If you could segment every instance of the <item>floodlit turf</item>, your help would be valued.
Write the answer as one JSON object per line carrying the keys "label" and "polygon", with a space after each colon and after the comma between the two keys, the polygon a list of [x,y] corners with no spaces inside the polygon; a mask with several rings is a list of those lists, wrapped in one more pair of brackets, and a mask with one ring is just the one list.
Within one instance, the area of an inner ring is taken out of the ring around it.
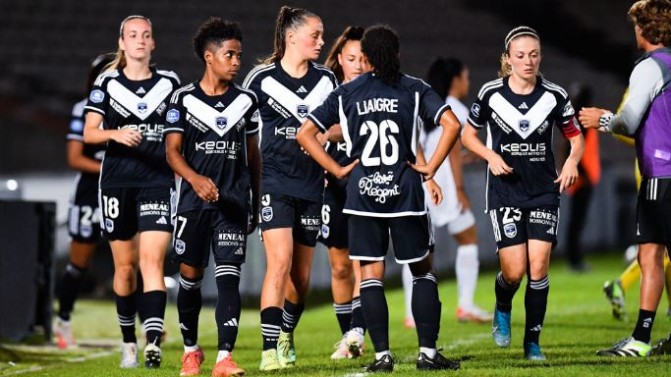
{"label": "floodlit turf", "polygon": [[[608,346],[631,333],[637,313],[638,286],[627,294],[627,310],[630,320],[626,323],[613,320],[602,290],[603,281],[618,275],[623,268],[622,257],[591,258],[592,273],[581,275],[569,273],[561,261],[550,272],[551,285],[548,312],[541,341],[548,362],[527,362],[522,357],[524,288],[520,289],[514,303],[512,346],[508,349],[498,349],[490,338],[490,325],[460,324],[455,320],[456,285],[453,280],[440,285],[440,295],[443,302],[442,331],[439,338],[439,345],[449,357],[462,359],[462,370],[455,372],[443,372],[439,375],[482,376],[667,376],[671,374],[671,360],[669,356],[644,359],[606,359],[595,356],[595,350]],[[161,370],[121,370],[117,367],[119,360],[117,341],[119,332],[112,302],[78,302],[74,316],[77,340],[88,345],[64,353],[52,347],[0,346],[0,375],[19,374],[23,376],[178,376],[182,351],[181,339],[177,324],[175,302],[169,303],[166,321],[169,339],[164,348],[164,361]],[[358,376],[362,371],[362,365],[372,360],[372,348],[367,338],[366,353],[362,359],[332,362],[329,358],[333,345],[339,338],[338,326],[331,305],[325,305],[307,310],[296,333],[298,368],[265,375],[310,376]],[[415,332],[402,328],[403,308],[402,291],[388,290],[388,299],[390,310],[390,339],[393,353],[397,361],[395,374],[405,376],[428,375],[415,371],[416,339]],[[258,371],[261,343],[258,311],[246,310],[242,314],[240,334],[234,355],[239,365],[247,370],[247,376],[264,375]],[[212,308],[207,308],[202,311],[200,343],[207,353],[202,375],[209,376],[216,354],[216,330]],[[493,307],[493,272],[482,274],[479,284],[477,303],[484,308]],[[671,329],[671,320],[665,315],[668,304],[665,293],[656,319],[653,334],[654,340],[667,335]]]}

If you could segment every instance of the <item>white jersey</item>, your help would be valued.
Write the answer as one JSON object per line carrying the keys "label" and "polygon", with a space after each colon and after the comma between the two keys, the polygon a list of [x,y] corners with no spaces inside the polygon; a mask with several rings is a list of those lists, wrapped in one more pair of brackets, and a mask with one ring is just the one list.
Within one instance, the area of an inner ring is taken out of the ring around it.
{"label": "white jersey", "polygon": [[[433,179],[441,188],[443,195],[443,201],[438,205],[434,205],[428,193],[425,189],[425,197],[427,205],[429,209],[432,224],[437,227],[444,226],[457,219],[462,210],[461,205],[458,200],[456,186],[449,158],[446,158],[437,171]],[[435,151],[442,133],[442,127],[437,127],[426,133],[422,127],[420,141],[426,160],[429,161]],[[446,103],[450,106],[463,128],[468,116],[468,108],[455,97],[448,96]],[[454,153],[460,153],[455,150]]]}

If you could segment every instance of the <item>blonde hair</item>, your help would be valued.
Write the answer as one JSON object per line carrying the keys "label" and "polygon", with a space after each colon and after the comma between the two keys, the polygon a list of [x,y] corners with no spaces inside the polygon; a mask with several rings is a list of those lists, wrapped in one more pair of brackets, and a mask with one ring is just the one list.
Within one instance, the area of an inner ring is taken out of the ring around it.
{"label": "blonde hair", "polygon": [[[118,48],[115,54],[114,60],[105,66],[103,72],[107,72],[122,69],[126,66],[126,60],[124,51],[120,48]],[[130,15],[123,20],[120,25],[119,32],[119,37],[123,40],[123,34],[125,23],[131,20],[136,19],[140,19],[144,20],[152,26],[151,20],[147,17],[140,15]]]}
{"label": "blonde hair", "polygon": [[512,41],[520,37],[527,36],[534,38],[540,43],[540,37],[538,33],[532,28],[528,26],[519,26],[512,29],[507,35],[504,40],[504,51],[500,58],[500,67],[498,73],[498,77],[502,78],[510,76],[512,73],[512,69],[511,65],[507,63],[507,59],[510,54],[510,45]]}
{"label": "blonde hair", "polygon": [[667,0],[641,0],[632,5],[628,13],[632,21],[640,28],[643,38],[652,44],[661,44],[667,47],[671,47],[671,1]]}

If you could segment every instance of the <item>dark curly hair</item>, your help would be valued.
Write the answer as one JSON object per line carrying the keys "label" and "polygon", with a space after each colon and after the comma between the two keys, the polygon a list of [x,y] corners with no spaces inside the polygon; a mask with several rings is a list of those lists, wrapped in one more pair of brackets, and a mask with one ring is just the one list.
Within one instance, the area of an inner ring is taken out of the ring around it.
{"label": "dark curly hair", "polygon": [[361,42],[362,46],[362,51],[367,58],[369,63],[374,67],[373,72],[387,84],[392,84],[398,81],[400,76],[400,61],[399,57],[400,49],[400,41],[398,35],[390,26],[384,25],[376,25],[367,29],[364,34]]}
{"label": "dark curly hair", "polygon": [[364,28],[357,26],[348,26],[343,32],[335,41],[333,46],[329,53],[324,65],[332,70],[339,82],[344,82],[344,75],[342,67],[338,60],[338,56],[342,51],[345,45],[349,41],[361,41],[364,33]]}
{"label": "dark curly hair", "polygon": [[195,55],[203,62],[205,62],[204,53],[211,45],[218,47],[222,46],[224,41],[229,40],[237,40],[242,42],[242,33],[237,23],[229,21],[225,21],[220,18],[215,17],[211,17],[199,27],[193,38],[193,46]]}
{"label": "dark curly hair", "polygon": [[632,5],[628,13],[632,21],[641,29],[643,38],[653,44],[662,44],[667,47],[671,47],[671,1],[667,0],[641,0]]}
{"label": "dark curly hair", "polygon": [[280,8],[276,21],[274,37],[274,49],[273,53],[261,61],[265,64],[269,64],[282,60],[286,50],[286,32],[290,29],[295,29],[304,24],[310,18],[320,18],[317,15],[307,10],[300,8],[294,8],[285,5]]}

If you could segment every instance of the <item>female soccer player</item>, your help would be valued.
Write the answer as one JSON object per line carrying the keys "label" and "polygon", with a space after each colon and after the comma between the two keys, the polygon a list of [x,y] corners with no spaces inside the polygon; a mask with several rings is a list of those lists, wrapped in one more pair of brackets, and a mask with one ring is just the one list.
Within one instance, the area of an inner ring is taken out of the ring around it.
{"label": "female soccer player", "polygon": [[[343,213],[346,195],[346,180],[340,180],[330,174],[326,174],[326,185],[322,210],[322,223],[319,241],[327,247],[331,268],[331,285],[336,315],[342,334],[342,339],[336,343],[331,359],[351,358],[360,356],[363,347],[365,328],[361,306],[359,288],[361,278],[359,262],[349,259],[347,244],[348,237],[347,218]],[[362,27],[348,26],[336,40],[324,64],[334,72],[339,82],[344,84],[353,80],[369,69],[361,51],[361,41],[364,31]],[[347,144],[343,141],[334,141],[327,144],[327,151],[339,164],[345,165],[349,159],[345,152]],[[328,139],[328,130],[324,137]]]}
{"label": "female soccer player", "polygon": [[320,219],[324,185],[323,171],[295,142],[296,135],[309,112],[316,108],[337,85],[335,77],[330,70],[312,62],[318,57],[323,45],[323,27],[320,17],[304,9],[282,6],[276,21],[274,52],[262,65],[250,72],[243,85],[255,92],[259,100],[261,121],[262,187],[259,224],[266,250],[267,268],[261,295],[261,317],[263,348],[260,370],[271,370],[295,365],[296,356],[293,344],[293,332],[303,311],[305,298],[308,291],[314,248],[321,223]]}
{"label": "female soccer player", "polygon": [[[541,56],[540,37],[533,28],[519,25],[506,35],[501,63],[500,78],[485,84],[471,107],[467,125],[462,134],[462,141],[465,146],[488,162],[486,209],[491,217],[501,268],[495,282],[496,302],[493,324],[494,340],[499,347],[510,346],[510,323],[513,297],[524,275],[528,276],[525,298],[526,320],[524,340],[524,355],[529,360],[545,360],[538,343],[545,315],[549,290],[548,269],[551,250],[556,243],[560,193],[575,182],[578,175],[577,166],[583,154],[584,140],[574,118],[574,110],[564,90],[539,75]],[[552,125],[557,125],[570,142],[571,150],[558,178],[552,148]],[[492,140],[486,147],[478,138],[476,133],[486,125]]]}
{"label": "female soccer player", "polygon": [[[441,188],[445,199],[438,205],[434,204],[427,190],[426,201],[430,212],[432,225],[436,232],[446,228],[458,243],[455,267],[458,287],[458,303],[456,315],[458,320],[462,322],[470,321],[478,323],[492,321],[492,314],[483,310],[475,305],[474,297],[479,271],[478,251],[475,218],[471,212],[469,199],[464,188],[461,152],[461,143],[457,142],[456,146],[448,156],[449,160],[443,163],[433,179]],[[463,126],[467,122],[468,109],[462,102],[467,98],[470,87],[469,71],[462,61],[452,58],[438,58],[430,65],[427,76],[427,82],[441,98],[444,98]],[[432,124],[426,124],[419,140],[427,159],[431,157],[441,134],[440,130]],[[405,296],[406,310],[405,327],[414,327],[411,306],[412,275],[405,265],[403,271],[403,284]]]}
{"label": "female soccer player", "polygon": [[212,376],[218,377],[241,376],[245,373],[233,360],[231,353],[236,341],[241,308],[239,288],[241,265],[246,259],[246,235],[254,229],[247,224],[252,212],[249,194],[251,185],[253,202],[257,202],[260,171],[260,157],[258,147],[258,107],[255,94],[232,83],[241,66],[242,46],[242,34],[237,24],[212,18],[200,26],[193,40],[195,53],[205,65],[205,72],[200,80],[180,88],[174,93],[166,116],[167,156],[170,166],[182,179],[177,215],[175,241],[176,260],[180,262],[180,287],[177,304],[180,324],[184,342],[181,376],[199,375],[204,355],[198,344],[198,318],[202,303],[200,288],[211,250],[214,255],[216,280],[218,295],[215,316],[218,333],[218,353]]}
{"label": "female soccer player", "polygon": [[[299,133],[298,141],[322,167],[338,178],[342,178],[351,173],[347,186],[347,197],[344,212],[349,214],[349,250],[351,259],[360,260],[362,273],[361,294],[362,309],[375,351],[375,361],[366,368],[370,372],[391,372],[395,366],[390,354],[388,334],[388,309],[383,287],[384,261],[390,234],[393,242],[396,261],[409,265],[414,276],[413,293],[413,304],[420,349],[416,364],[419,370],[456,369],[460,366],[459,362],[449,360],[436,351],[436,343],[439,330],[441,305],[438,296],[437,282],[429,255],[429,227],[421,180],[431,178],[458,137],[460,124],[447,105],[422,81],[400,73],[400,44],[397,34],[387,26],[375,26],[366,30],[361,43],[363,52],[373,71],[335,90],[321,106],[313,111]],[[439,122],[444,131],[434,154],[427,165],[418,164],[415,155],[418,133],[417,120],[419,116],[426,122]],[[347,155],[355,161],[345,167],[341,166],[321,148],[317,134],[331,128],[336,122],[340,124],[347,147]]]}
{"label": "female soccer player", "polygon": [[[67,138],[67,160],[70,167],[78,172],[75,181],[75,188],[72,194],[69,212],[68,230],[71,237],[70,252],[70,260],[66,267],[60,282],[59,307],[54,327],[54,334],[59,348],[64,349],[75,344],[71,323],[71,313],[80,288],[82,277],[88,268],[100,236],[100,213],[98,205],[98,183],[101,163],[105,150],[103,146],[97,145],[87,145],[83,143],[84,120],[84,108],[88,99],[83,99],[74,105]],[[113,54],[105,54],[99,56],[92,62],[89,73],[87,89],[87,95],[91,90],[95,80],[105,66],[113,60]]]}
{"label": "female soccer player", "polygon": [[[137,368],[137,342],[135,334],[135,315],[138,308],[143,314],[147,343],[144,351],[146,368],[159,368],[161,361],[160,341],[166,302],[166,294],[163,276],[164,255],[170,241],[173,226],[171,221],[174,196],[174,177],[166,161],[163,137],[164,119],[169,97],[179,84],[179,79],[173,72],[157,70],[150,66],[151,53],[155,47],[150,20],[144,16],[132,15],[123,20],[120,27],[117,54],[106,73],[99,76],[89,96],[83,141],[92,144],[107,143],[107,149],[101,170],[99,199],[101,204],[104,236],[109,240],[113,255],[115,268],[113,288],[116,296],[117,315],[123,336],[121,368]],[[134,292],[136,288],[136,270],[138,266],[142,275],[144,292],[137,306]],[[98,127],[104,121],[104,129]]]}

